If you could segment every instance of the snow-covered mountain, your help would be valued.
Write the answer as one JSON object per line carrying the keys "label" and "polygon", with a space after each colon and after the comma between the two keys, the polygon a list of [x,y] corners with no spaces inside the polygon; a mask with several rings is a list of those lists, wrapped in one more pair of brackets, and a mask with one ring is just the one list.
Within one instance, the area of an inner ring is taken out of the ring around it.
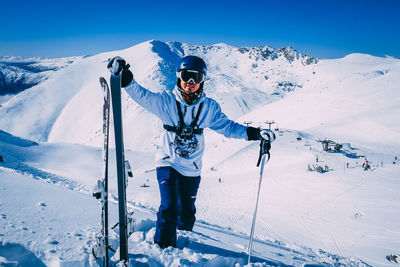
{"label": "snow-covered mountain", "polygon": [[9,57],[0,57],[0,97],[8,94],[12,95],[39,84],[47,79],[56,71],[63,69],[74,62],[79,60],[81,57],[58,58],[54,59],[36,58],[13,57],[7,56]]}
{"label": "snow-covered mountain", "polygon": [[[96,201],[89,195],[100,175],[102,96],[98,80],[100,76],[108,77],[107,59],[117,55],[124,57],[130,63],[137,82],[153,91],[172,90],[176,82],[175,67],[180,57],[191,54],[204,58],[210,69],[204,86],[206,94],[216,99],[230,118],[266,128],[265,121],[275,120],[278,139],[273,143],[271,160],[266,167],[257,221],[255,252],[255,266],[300,266],[310,264],[325,266],[393,266],[384,258],[387,254],[398,253],[400,189],[399,171],[400,157],[400,60],[388,57],[381,58],[363,54],[351,54],[341,59],[321,60],[300,54],[290,47],[275,49],[268,47],[235,47],[224,44],[202,46],[153,40],[119,51],[113,51],[75,60],[70,64],[51,73],[47,79],[4,100],[0,107],[0,187],[0,263],[13,264],[1,253],[30,252],[29,263],[38,261],[48,265],[97,265],[90,255],[90,243],[93,239],[92,234],[97,231],[100,214]],[[126,155],[133,165],[134,179],[130,181],[127,194],[129,209],[135,211],[138,226],[137,231],[130,239],[131,262],[153,266],[222,266],[245,265],[247,256],[242,253],[246,247],[258,180],[258,170],[255,166],[258,155],[258,144],[241,140],[230,140],[206,129],[206,147],[202,180],[197,202],[198,220],[194,233],[179,233],[178,249],[159,250],[151,242],[159,199],[154,171],[153,154],[162,126],[158,119],[138,106],[123,92],[123,108]],[[343,145],[339,152],[327,154],[316,140],[328,138]],[[118,199],[112,158],[110,169],[110,196],[113,201]],[[306,170],[307,166],[329,168],[324,174]],[[368,160],[373,170],[363,171],[361,165]]]}
{"label": "snow-covered mountain", "polygon": [[[302,87],[307,81],[304,77],[309,76],[318,61],[308,56],[304,56],[289,47],[276,50],[269,47],[234,47],[224,44],[209,46],[198,46],[173,42],[165,43],[158,41],[149,41],[121,51],[105,53],[82,59],[62,70],[56,72],[47,80],[17,95],[1,106],[0,111],[1,116],[7,114],[9,120],[0,122],[0,128],[15,135],[39,141],[57,141],[99,145],[98,133],[101,125],[87,122],[99,121],[101,91],[98,90],[98,76],[108,76],[105,66],[107,59],[117,54],[127,59],[136,78],[142,85],[154,91],[167,90],[172,90],[176,81],[176,65],[180,57],[187,54],[199,55],[205,59],[209,68],[206,89],[207,94],[219,101],[227,115],[233,118],[246,114],[250,111],[281,98],[288,93]],[[151,121],[148,113],[141,110],[125,96],[126,125],[138,125]],[[135,145],[136,136],[126,138],[129,144]],[[159,132],[159,126],[154,125],[153,137]],[[24,119],[24,126],[17,122],[20,118]],[[37,109],[37,104],[43,108]],[[132,132],[128,126],[127,131]]]}

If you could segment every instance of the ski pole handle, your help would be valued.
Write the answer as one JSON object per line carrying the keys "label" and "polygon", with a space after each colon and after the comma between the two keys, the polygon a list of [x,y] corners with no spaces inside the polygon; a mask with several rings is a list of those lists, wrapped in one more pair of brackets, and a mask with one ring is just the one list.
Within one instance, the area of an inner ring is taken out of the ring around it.
{"label": "ski pole handle", "polygon": [[261,139],[260,145],[260,149],[259,156],[257,163],[257,167],[259,167],[261,162],[262,156],[264,155],[268,155],[268,161],[270,157],[270,153],[269,151],[271,147],[271,143],[268,141],[264,139]]}

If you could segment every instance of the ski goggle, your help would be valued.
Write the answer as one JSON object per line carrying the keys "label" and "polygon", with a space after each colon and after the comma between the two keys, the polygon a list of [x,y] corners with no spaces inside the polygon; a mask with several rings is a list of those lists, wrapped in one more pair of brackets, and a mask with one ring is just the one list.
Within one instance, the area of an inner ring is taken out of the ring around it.
{"label": "ski goggle", "polygon": [[177,72],[177,77],[181,79],[183,81],[188,83],[191,81],[194,83],[200,83],[204,81],[205,77],[205,75],[201,72],[193,70],[187,70],[183,69],[185,70],[179,70],[181,71]]}

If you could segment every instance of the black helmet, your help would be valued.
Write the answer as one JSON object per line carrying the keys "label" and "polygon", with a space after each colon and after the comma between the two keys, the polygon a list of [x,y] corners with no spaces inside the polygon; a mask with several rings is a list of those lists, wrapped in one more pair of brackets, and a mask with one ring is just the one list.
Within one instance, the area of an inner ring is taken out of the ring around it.
{"label": "black helmet", "polygon": [[193,70],[201,72],[205,75],[206,75],[207,70],[206,63],[200,58],[196,56],[184,56],[179,63],[177,71],[186,70]]}
{"label": "black helmet", "polygon": [[[196,56],[184,56],[180,61],[177,70],[177,86],[179,91],[180,91],[183,98],[188,104],[192,104],[196,103],[201,96],[203,91],[204,80],[207,70],[205,62],[200,58]],[[181,88],[181,83],[180,85],[181,80],[188,82],[191,80],[196,83],[200,83],[200,88],[196,92],[190,93],[186,92],[185,90]]]}

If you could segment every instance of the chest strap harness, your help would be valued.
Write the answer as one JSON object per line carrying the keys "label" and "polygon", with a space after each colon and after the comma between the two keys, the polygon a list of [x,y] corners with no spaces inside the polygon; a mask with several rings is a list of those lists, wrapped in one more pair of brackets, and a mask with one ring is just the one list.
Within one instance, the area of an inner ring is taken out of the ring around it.
{"label": "chest strap harness", "polygon": [[194,134],[202,134],[203,132],[203,128],[199,128],[197,124],[203,106],[203,102],[201,103],[200,103],[198,111],[194,119],[190,125],[191,126],[186,126],[184,122],[184,120],[181,108],[179,101],[176,101],[176,102],[179,118],[178,126],[172,126],[164,124],[163,126],[165,130],[169,131],[174,132],[180,137],[183,139],[192,139]]}

